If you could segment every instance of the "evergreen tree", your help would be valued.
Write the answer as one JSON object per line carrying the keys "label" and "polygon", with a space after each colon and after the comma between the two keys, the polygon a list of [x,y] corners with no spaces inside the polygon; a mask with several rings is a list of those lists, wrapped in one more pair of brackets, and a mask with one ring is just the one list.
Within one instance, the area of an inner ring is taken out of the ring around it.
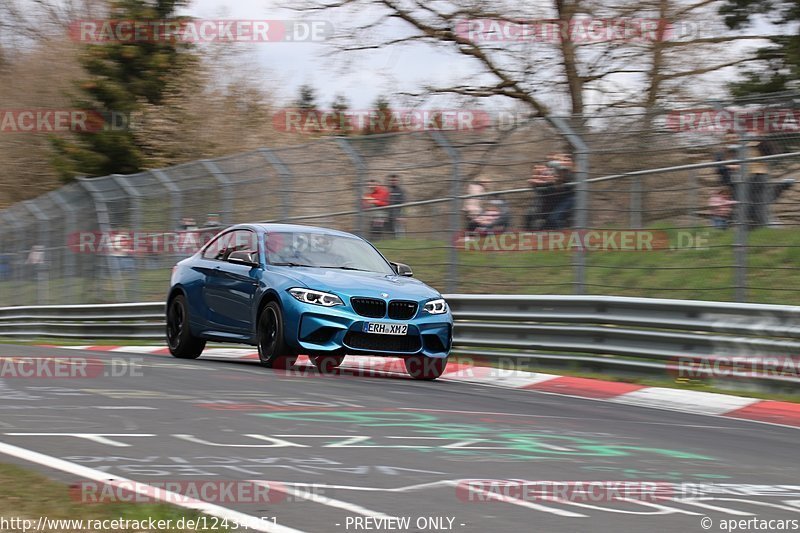
{"label": "evergreen tree", "polygon": [[298,98],[296,102],[296,107],[304,111],[314,111],[317,109],[316,98],[316,92],[314,88],[307,84],[305,84],[300,87]]}
{"label": "evergreen tree", "polygon": [[742,72],[744,79],[731,84],[731,89],[735,96],[781,92],[791,88],[790,82],[800,79],[800,15],[800,0],[781,1],[777,0],[728,0],[720,9],[720,13],[724,15],[726,24],[732,29],[742,28],[751,23],[754,16],[769,14],[772,21],[789,30],[785,35],[770,36],[772,45],[759,50],[757,56],[761,61],[761,68],[749,68]]}
{"label": "evergreen tree", "polygon": [[[195,57],[189,44],[162,38],[149,38],[141,40],[117,41],[85,45],[80,62],[88,77],[79,83],[73,105],[78,108],[96,110],[107,120],[101,131],[76,132],[72,137],[52,137],[51,142],[55,150],[53,165],[63,180],[68,181],[77,175],[98,176],[116,173],[125,174],[134,173],[141,170],[148,156],[146,148],[136,139],[130,119],[145,105],[157,106],[162,103],[169,82],[194,64]],[[183,18],[176,16],[177,9],[189,0],[109,0],[109,20],[161,21],[180,22]],[[112,118],[117,118],[117,124],[108,124]],[[127,117],[119,122],[119,117]]]}
{"label": "evergreen tree", "polygon": [[346,135],[352,133],[353,133],[354,125],[350,123],[347,117],[347,113],[350,108],[350,105],[345,96],[337,93],[331,106],[334,116],[335,125],[337,133]]}
{"label": "evergreen tree", "polygon": [[393,132],[399,129],[392,121],[392,110],[389,101],[385,96],[382,95],[377,97],[373,104],[372,109],[363,133],[367,135]]}

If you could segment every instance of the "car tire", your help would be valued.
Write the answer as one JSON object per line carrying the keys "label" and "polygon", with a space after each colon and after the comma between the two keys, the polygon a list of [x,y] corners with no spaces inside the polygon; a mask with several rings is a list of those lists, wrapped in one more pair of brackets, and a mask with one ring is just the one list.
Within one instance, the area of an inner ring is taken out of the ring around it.
{"label": "car tire", "polygon": [[320,373],[327,374],[331,373],[342,364],[342,363],[346,355],[320,355],[311,357],[311,361]]}
{"label": "car tire", "polygon": [[278,369],[290,369],[294,364],[297,357],[286,344],[284,334],[284,325],[280,306],[274,301],[268,303],[260,313],[257,325],[257,343],[260,362],[264,367]]}
{"label": "car tire", "polygon": [[440,377],[446,368],[447,362],[447,358],[431,358],[423,356],[412,356],[404,359],[405,368],[410,376],[415,379],[422,380],[434,380]]}
{"label": "car tire", "polygon": [[166,337],[169,350],[174,357],[182,359],[195,359],[200,356],[206,345],[206,340],[193,336],[190,329],[188,307],[185,297],[182,295],[177,295],[171,300],[167,309],[166,324]]}

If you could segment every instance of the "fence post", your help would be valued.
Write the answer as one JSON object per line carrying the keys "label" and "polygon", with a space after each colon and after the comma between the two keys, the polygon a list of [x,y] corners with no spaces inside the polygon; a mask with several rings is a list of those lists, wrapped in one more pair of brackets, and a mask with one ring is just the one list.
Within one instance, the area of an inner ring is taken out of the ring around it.
{"label": "fence post", "polygon": [[[98,223],[99,231],[107,235],[111,235],[112,229],[107,203],[100,198],[100,194],[89,178],[83,177],[76,177],[76,181],[86,190],[93,202]],[[124,289],[119,269],[119,264],[111,260],[110,254],[105,254],[105,259],[107,271],[110,279],[114,281],[118,301],[123,301],[124,297]],[[98,294],[103,291],[102,284],[98,283],[96,286]]]}
{"label": "fence post", "polygon": [[[68,247],[65,241],[64,246],[62,274],[62,283],[64,287],[63,291],[67,301],[57,303],[78,303],[79,287],[77,273],[75,252]],[[76,231],[77,227],[75,214],[76,210],[62,194],[63,189],[51,191],[50,195],[54,202],[62,211],[65,215],[65,236],[67,236],[67,241]]]}
{"label": "fence post", "polygon": [[114,173],[111,177],[122,189],[128,195],[132,207],[131,228],[134,233],[131,243],[131,249],[134,255],[130,258],[135,266],[132,280],[131,297],[132,301],[138,301],[141,282],[141,274],[142,266],[136,247],[138,241],[138,237],[142,230],[141,199],[142,195],[135,186],[131,184],[128,177]]}
{"label": "fence post", "polygon": [[459,280],[459,269],[458,250],[456,244],[462,228],[461,202],[462,186],[462,181],[460,163],[461,158],[459,153],[441,132],[432,129],[430,133],[435,142],[446,152],[451,159],[452,163],[451,196],[450,228],[449,259],[449,274],[446,280],[446,291],[451,294],[458,292]]}
{"label": "fence post", "polygon": [[736,228],[734,247],[734,253],[735,273],[734,278],[735,290],[734,299],[738,302],[745,302],[747,298],[747,251],[748,231],[750,211],[750,189],[747,168],[747,148],[745,135],[740,133],[737,152],[740,162],[740,166],[734,186],[736,190]]}
{"label": "fence post", "polygon": [[182,197],[182,192],[180,188],[169,176],[163,169],[155,169],[150,172],[165,188],[169,192],[171,205],[170,212],[172,224],[172,229],[176,229],[180,227],[180,222],[182,218],[182,210],[183,206]]}
{"label": "fence post", "polygon": [[353,147],[346,138],[340,136],[335,139],[341,148],[348,156],[354,164],[356,171],[356,194],[357,226],[356,233],[363,238],[366,234],[365,229],[365,219],[362,199],[365,193],[364,189],[365,185],[367,170],[366,166],[362,157]]}
{"label": "fence post", "polygon": [[215,178],[222,188],[222,199],[221,220],[223,224],[232,224],[231,220],[233,215],[233,206],[232,181],[219,167],[214,161],[208,160],[201,160],[200,162],[207,171]]}
{"label": "fence post", "polygon": [[[7,271],[9,283],[3,283],[2,286],[8,286],[9,290],[6,298],[2,300],[4,305],[11,305],[25,301],[24,294],[24,285],[20,282],[21,278],[20,271],[24,270],[24,262],[22,267],[19,267],[20,264],[22,251],[16,250],[10,253],[3,252],[8,269]],[[22,230],[23,226],[16,217],[6,211],[0,213],[0,222],[2,222],[4,230],[4,237],[12,236],[11,242],[16,244],[18,237],[24,234]]]}
{"label": "fence post", "polygon": [[38,305],[45,305],[50,303],[49,298],[51,293],[49,263],[52,258],[52,247],[44,244],[49,241],[48,228],[50,227],[49,218],[32,199],[22,203],[37,221],[37,237],[36,241],[42,249],[43,257],[42,263],[31,264],[31,267],[34,271],[36,283],[36,297]]}
{"label": "fence post", "polygon": [[[549,121],[569,142],[575,153],[575,193],[576,197],[574,229],[582,234],[588,226],[588,213],[589,191],[588,179],[590,150],[580,135],[576,133],[566,120],[561,117],[548,117]],[[574,285],[575,294],[580,295],[585,293],[586,275],[586,253],[581,245],[573,251]]]}
{"label": "fence post", "polygon": [[284,220],[288,220],[291,216],[291,207],[292,195],[291,184],[293,176],[287,165],[270,149],[265,147],[258,150],[269,164],[276,170],[280,178],[281,182],[283,196],[281,200],[282,211],[281,215]]}

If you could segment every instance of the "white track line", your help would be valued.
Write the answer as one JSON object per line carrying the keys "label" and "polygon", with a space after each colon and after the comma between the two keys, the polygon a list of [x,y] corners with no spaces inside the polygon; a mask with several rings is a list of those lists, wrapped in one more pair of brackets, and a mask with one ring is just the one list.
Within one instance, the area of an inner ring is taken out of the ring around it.
{"label": "white track line", "polygon": [[[269,482],[254,480],[250,480],[250,482],[267,486],[272,490],[277,490],[314,501],[314,498],[325,499],[349,506],[347,507],[333,506],[369,516],[386,517],[386,515],[376,514],[370,514],[356,510],[356,508],[373,513],[373,512],[346,502],[340,502],[302,490],[295,491],[289,487],[308,487],[370,492],[405,493],[442,486],[456,487],[464,480],[458,479],[444,480],[402,487],[388,488],[339,485],[286,482]],[[571,511],[547,506],[491,492],[487,489],[475,489],[476,492],[481,492],[485,498],[515,505],[538,511],[554,514],[559,516],[581,518],[588,517],[586,515]]]}
{"label": "white track line", "polygon": [[0,442],[0,453],[14,457],[50,468],[109,485],[119,487],[121,486],[128,490],[155,500],[160,500],[169,504],[199,512],[245,526],[249,529],[266,533],[303,533],[302,531],[275,524],[267,521],[263,521],[256,517],[206,502],[192,499],[182,495],[153,487],[124,478],[112,476],[107,473],[61,459],[46,455],[30,450]]}
{"label": "white track line", "polygon": [[365,508],[359,505],[335,499],[313,493],[313,492],[267,481],[251,480],[252,483],[268,487],[271,490],[276,490],[292,496],[342,510],[370,517],[386,519],[390,519],[395,518],[390,515],[385,514]]}

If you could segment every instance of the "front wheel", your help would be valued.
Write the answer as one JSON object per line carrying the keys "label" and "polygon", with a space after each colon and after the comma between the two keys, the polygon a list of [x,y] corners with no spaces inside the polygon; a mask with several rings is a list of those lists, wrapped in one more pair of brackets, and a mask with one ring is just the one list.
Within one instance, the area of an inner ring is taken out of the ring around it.
{"label": "front wheel", "polygon": [[262,365],[269,368],[282,369],[291,368],[298,356],[293,354],[285,342],[283,318],[279,305],[275,302],[269,302],[260,314],[257,326],[257,339],[259,358]]}
{"label": "front wheel", "polygon": [[335,369],[341,365],[345,357],[344,355],[322,355],[318,356],[313,356],[311,359],[316,368],[322,373],[325,374],[332,373],[334,369]]}
{"label": "front wheel", "polygon": [[434,380],[440,377],[446,368],[447,362],[447,358],[431,358],[423,356],[412,356],[404,359],[405,366],[407,371],[412,378],[422,380]]}
{"label": "front wheel", "polygon": [[194,359],[200,356],[206,344],[205,340],[192,335],[190,330],[188,308],[184,295],[177,295],[170,303],[167,310],[166,325],[166,334],[169,351],[174,357],[184,359]]}

